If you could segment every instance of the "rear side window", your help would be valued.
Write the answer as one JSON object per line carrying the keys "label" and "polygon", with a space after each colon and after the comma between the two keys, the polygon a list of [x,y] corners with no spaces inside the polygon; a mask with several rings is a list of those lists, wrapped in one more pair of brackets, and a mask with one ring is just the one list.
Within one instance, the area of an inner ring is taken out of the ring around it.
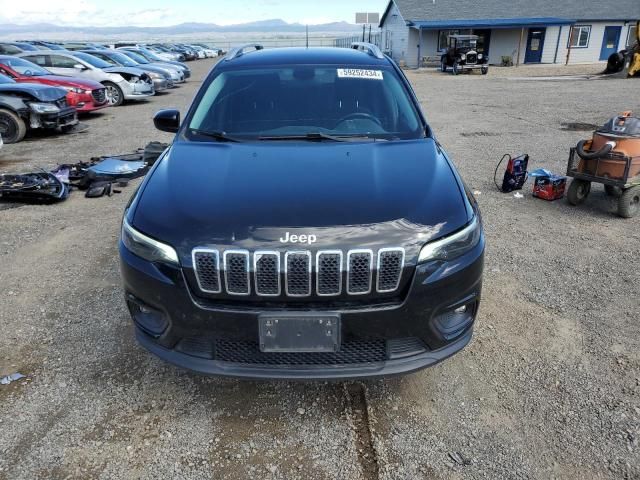
{"label": "rear side window", "polygon": [[30,56],[26,57],[29,61],[37,65],[42,67],[51,66],[50,60],[48,55],[28,55]]}
{"label": "rear side window", "polygon": [[[57,68],[74,68],[75,65],[78,64],[78,61],[72,58],[66,57],[65,56],[51,55],[51,66]],[[36,63],[38,62],[33,62]]]}
{"label": "rear side window", "polygon": [[421,119],[402,81],[392,68],[302,65],[253,69],[243,69],[220,72],[207,84],[192,117],[188,122],[189,130],[215,131],[246,138],[275,135],[302,135],[310,133],[325,133],[335,135],[365,135],[391,139],[418,138],[424,136]]}

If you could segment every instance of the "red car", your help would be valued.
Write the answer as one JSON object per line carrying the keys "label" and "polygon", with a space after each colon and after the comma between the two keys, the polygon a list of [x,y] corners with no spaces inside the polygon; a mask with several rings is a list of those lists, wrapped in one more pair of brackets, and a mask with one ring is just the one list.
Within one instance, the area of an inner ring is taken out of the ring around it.
{"label": "red car", "polygon": [[47,70],[25,59],[0,54],[0,73],[5,75],[20,83],[37,83],[64,88],[68,91],[66,98],[69,105],[75,107],[78,112],[89,112],[104,108],[109,105],[104,86],[96,81],[72,77],[58,76],[52,74]]}

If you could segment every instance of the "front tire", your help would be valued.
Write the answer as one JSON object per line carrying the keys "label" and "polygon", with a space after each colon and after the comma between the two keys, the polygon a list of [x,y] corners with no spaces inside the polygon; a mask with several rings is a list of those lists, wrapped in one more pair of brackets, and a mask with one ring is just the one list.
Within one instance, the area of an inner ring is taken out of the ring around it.
{"label": "front tire", "polygon": [[453,75],[458,75],[460,71],[460,70],[459,66],[457,62],[454,62],[453,64],[452,71]]}
{"label": "front tire", "polygon": [[20,142],[25,137],[27,130],[26,124],[20,117],[10,110],[0,109],[0,135],[4,143],[9,144]]}
{"label": "front tire", "polygon": [[623,191],[619,199],[618,208],[618,216],[625,218],[631,218],[637,215],[640,210],[640,186],[636,186]]}
{"label": "front tire", "polygon": [[567,194],[568,202],[572,205],[576,206],[581,204],[585,201],[588,196],[590,192],[591,186],[591,182],[586,181],[584,180],[574,179],[569,187]]}
{"label": "front tire", "polygon": [[106,90],[106,94],[108,101],[111,106],[121,106],[124,102],[124,95],[120,87],[114,83],[110,82],[104,82],[103,84]]}
{"label": "front tire", "polygon": [[446,73],[447,69],[446,59],[442,58],[440,68],[441,68],[441,72]]}
{"label": "front tire", "polygon": [[481,74],[483,75],[487,75],[489,70],[489,68],[488,66],[485,66],[481,67]]}

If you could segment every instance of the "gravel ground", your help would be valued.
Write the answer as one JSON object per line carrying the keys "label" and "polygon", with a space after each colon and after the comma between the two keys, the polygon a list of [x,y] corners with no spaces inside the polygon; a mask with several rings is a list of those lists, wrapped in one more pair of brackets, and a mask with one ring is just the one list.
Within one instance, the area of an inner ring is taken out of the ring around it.
{"label": "gravel ground", "polygon": [[[458,77],[408,73],[436,133],[478,198],[483,211],[488,242],[483,303],[473,342],[465,351],[436,367],[406,377],[357,383],[250,382],[202,377],[162,363],[136,345],[120,287],[116,248],[121,213],[135,185],[112,197],[89,200],[77,193],[64,203],[52,206],[25,206],[0,210],[0,376],[19,371],[28,378],[0,387],[0,479],[224,478],[387,479],[566,478],[571,479],[640,478],[640,354],[639,301],[640,219],[624,220],[613,216],[614,203],[597,187],[585,205],[574,209],[562,201],[549,203],[531,197],[529,184],[520,199],[496,192],[491,175],[502,153],[530,153],[533,166],[564,172],[568,148],[590,132],[566,130],[565,122],[598,124],[619,111],[639,107],[637,80],[523,81],[468,75]],[[151,140],[169,141],[171,137],[153,130],[150,118],[161,107],[186,108],[211,62],[203,61],[193,64],[194,80],[168,94],[85,118],[89,131],[67,136],[40,136],[0,149],[0,171],[17,171],[134,150]]]}

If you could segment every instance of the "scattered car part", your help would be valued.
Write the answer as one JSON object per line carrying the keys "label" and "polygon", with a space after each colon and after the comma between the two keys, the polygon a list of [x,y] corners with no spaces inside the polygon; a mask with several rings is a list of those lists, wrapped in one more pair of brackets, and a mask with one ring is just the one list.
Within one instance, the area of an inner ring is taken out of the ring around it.
{"label": "scattered car part", "polygon": [[40,203],[51,203],[65,200],[69,194],[69,187],[52,173],[44,171],[40,173],[10,174],[0,174],[0,197],[4,200],[18,201]]}
{"label": "scattered car part", "polygon": [[18,372],[11,374],[4,377],[0,378],[0,385],[8,385],[13,382],[23,378],[27,378],[25,376]]}

